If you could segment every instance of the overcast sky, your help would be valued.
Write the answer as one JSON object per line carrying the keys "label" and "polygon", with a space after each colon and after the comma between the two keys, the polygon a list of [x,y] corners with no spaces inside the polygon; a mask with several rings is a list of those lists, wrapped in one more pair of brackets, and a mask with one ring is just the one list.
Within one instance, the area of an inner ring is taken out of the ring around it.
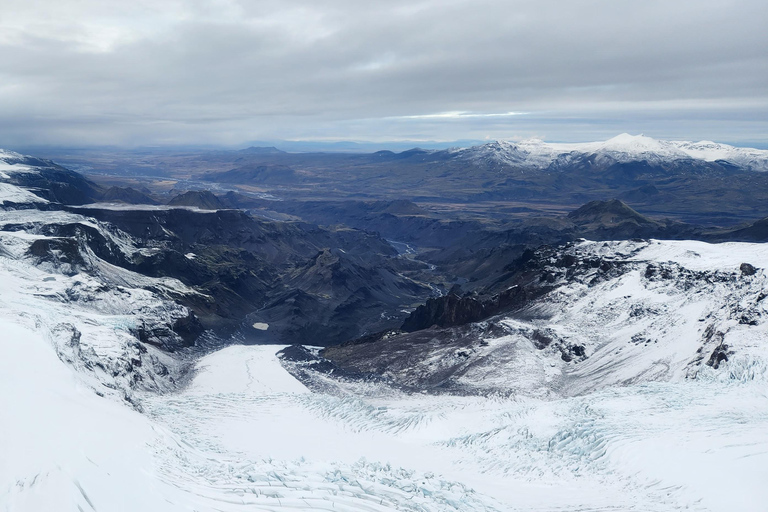
{"label": "overcast sky", "polygon": [[437,1],[295,0],[1,0],[0,5],[0,147],[43,144],[97,145],[194,144],[243,144],[253,140],[428,140],[540,138],[555,141],[599,140],[627,131],[662,138],[768,143],[768,7],[764,0],[441,0]]}

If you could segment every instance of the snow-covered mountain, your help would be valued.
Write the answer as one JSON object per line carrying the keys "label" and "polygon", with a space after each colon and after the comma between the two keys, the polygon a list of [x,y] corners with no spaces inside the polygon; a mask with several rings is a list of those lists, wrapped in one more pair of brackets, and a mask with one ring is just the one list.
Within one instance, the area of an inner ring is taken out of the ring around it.
{"label": "snow-covered mountain", "polygon": [[631,135],[624,133],[606,141],[586,143],[549,143],[536,139],[526,140],[518,142],[498,141],[474,147],[450,150],[455,157],[467,159],[474,162],[482,162],[535,169],[545,169],[555,165],[562,167],[579,159],[590,158],[599,161],[624,163],[644,161],[653,164],[690,160],[706,162],[727,162],[742,169],[763,172],[768,171],[768,150],[736,147],[707,141],[697,142],[657,140],[643,135]]}

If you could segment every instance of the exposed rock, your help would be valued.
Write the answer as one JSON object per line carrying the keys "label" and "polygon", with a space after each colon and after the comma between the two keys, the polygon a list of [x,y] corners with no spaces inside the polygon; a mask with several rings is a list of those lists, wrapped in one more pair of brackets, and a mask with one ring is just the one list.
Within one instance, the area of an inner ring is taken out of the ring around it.
{"label": "exposed rock", "polygon": [[740,270],[743,275],[747,276],[751,276],[756,274],[756,268],[752,265],[748,263],[742,263],[740,266]]}
{"label": "exposed rock", "polygon": [[733,354],[735,352],[729,351],[729,345],[721,343],[712,353],[706,364],[714,369],[718,369],[721,363],[728,360],[728,356]]}

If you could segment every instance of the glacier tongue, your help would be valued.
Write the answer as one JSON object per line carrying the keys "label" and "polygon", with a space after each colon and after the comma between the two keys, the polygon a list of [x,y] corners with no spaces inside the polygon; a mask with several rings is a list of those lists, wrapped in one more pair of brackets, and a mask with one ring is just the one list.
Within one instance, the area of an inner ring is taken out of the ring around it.
{"label": "glacier tongue", "polygon": [[768,398],[762,385],[751,383],[654,383],[608,389],[578,397],[546,401],[521,397],[512,399],[404,394],[382,388],[378,394],[351,391],[338,397],[309,392],[280,376],[274,347],[231,347],[200,360],[195,382],[180,394],[146,398],[144,405],[150,416],[184,442],[184,446],[154,444],[161,480],[198,497],[200,506],[232,511],[243,505],[266,509],[339,510],[624,510],[647,511],[688,510],[760,510],[768,492],[762,484],[768,476],[768,439],[763,432],[768,425]]}
{"label": "glacier tongue", "polygon": [[645,511],[760,511],[768,496],[764,483],[768,477],[768,397],[762,384],[731,382],[654,383],[609,389],[578,397],[547,401],[521,397],[512,399],[404,394],[384,389],[363,398],[310,393],[283,371],[274,353],[281,347],[230,347],[199,360],[195,380],[182,393],[142,397],[143,414],[92,393],[55,356],[48,342],[38,332],[5,322],[2,331],[11,337],[0,346],[0,405],[13,421],[2,422],[0,480],[0,501],[11,510],[248,510],[493,511],[612,510]]}

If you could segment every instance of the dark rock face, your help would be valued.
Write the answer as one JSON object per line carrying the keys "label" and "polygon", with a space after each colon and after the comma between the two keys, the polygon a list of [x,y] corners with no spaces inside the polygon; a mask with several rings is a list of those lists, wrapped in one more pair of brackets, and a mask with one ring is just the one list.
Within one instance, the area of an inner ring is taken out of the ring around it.
{"label": "dark rock face", "polygon": [[718,369],[721,363],[728,360],[728,356],[733,354],[733,352],[729,350],[729,345],[721,343],[712,353],[706,364],[714,369]]}
{"label": "dark rock face", "polygon": [[26,187],[39,196],[50,201],[71,205],[79,205],[93,202],[99,199],[103,193],[101,188],[78,173],[66,169],[48,161],[27,158],[17,162],[22,164],[36,166],[34,172],[26,173],[16,173],[11,176],[9,183]]}
{"label": "dark rock face", "polygon": [[418,308],[406,319],[401,328],[404,332],[411,332],[427,328],[435,325],[439,327],[447,327],[476,322],[497,314],[510,311],[523,305],[529,300],[543,292],[537,288],[516,285],[486,300],[481,300],[473,296],[467,296],[461,297],[453,293],[437,298],[430,298],[426,303]]}
{"label": "dark rock face", "polygon": [[[203,327],[215,329],[224,334],[237,333],[244,341],[289,343],[296,342],[325,345],[351,339],[364,333],[398,326],[405,315],[402,310],[422,301],[431,293],[430,288],[400,274],[410,266],[390,244],[373,234],[347,229],[323,229],[307,224],[262,221],[238,210],[196,211],[187,209],[147,210],[137,209],[121,210],[86,207],[71,208],[72,212],[87,215],[132,236],[138,245],[150,249],[126,256],[96,230],[92,234],[87,227],[59,226],[56,236],[72,235],[91,247],[95,254],[112,263],[152,277],[174,277],[204,294],[177,298],[195,312]],[[270,324],[268,331],[253,329],[253,323]]]}
{"label": "dark rock face", "polygon": [[401,329],[406,332],[411,332],[427,328],[433,325],[444,327],[459,325],[479,320],[488,315],[488,308],[480,301],[473,297],[460,297],[452,292],[446,296],[428,299],[425,305],[419,306],[405,321]]}
{"label": "dark rock face", "polygon": [[85,262],[81,253],[79,244],[77,240],[73,238],[60,238],[56,239],[47,238],[36,240],[31,244],[28,253],[33,256],[40,262],[44,261],[52,263],[58,266],[65,264],[69,265],[70,269],[70,273],[75,273],[77,269],[85,266]]}
{"label": "dark rock face", "polygon": [[740,270],[742,274],[746,276],[750,276],[755,275],[757,271],[755,267],[752,265],[748,263],[742,263],[740,266]]}

